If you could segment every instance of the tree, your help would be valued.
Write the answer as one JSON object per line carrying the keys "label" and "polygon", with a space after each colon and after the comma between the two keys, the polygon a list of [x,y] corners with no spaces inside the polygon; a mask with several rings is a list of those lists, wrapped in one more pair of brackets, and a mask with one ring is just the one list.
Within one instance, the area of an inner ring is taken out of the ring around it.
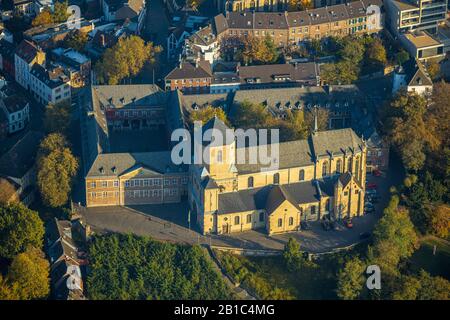
{"label": "tree", "polygon": [[302,11],[304,10],[313,8],[313,4],[311,0],[289,0],[288,3],[289,12],[290,11]]}
{"label": "tree", "polygon": [[10,203],[16,202],[20,201],[18,196],[17,191],[14,185],[6,179],[4,178],[0,178],[0,191],[1,189],[0,196],[0,205],[6,205]]}
{"label": "tree", "polygon": [[294,238],[290,237],[284,248],[283,255],[284,260],[287,267],[289,271],[293,272],[295,271],[299,271],[300,268],[303,261],[303,257],[301,252],[300,249],[300,244]]}
{"label": "tree", "polygon": [[352,36],[349,36],[342,39],[340,44],[341,48],[338,53],[341,58],[346,61],[352,63],[356,65],[358,64],[363,60],[365,52],[364,39]]}
{"label": "tree", "polygon": [[59,23],[67,21],[67,20],[70,15],[67,11],[68,9],[68,2],[67,0],[63,2],[57,1],[54,3],[53,18],[54,22]]}
{"label": "tree", "polygon": [[18,294],[17,284],[10,285],[7,281],[7,280],[3,278],[2,274],[0,274],[0,300],[19,300],[20,298]]}
{"label": "tree", "polygon": [[46,106],[44,120],[44,126],[47,132],[50,133],[58,132],[61,133],[67,133],[70,126],[71,120],[70,108],[71,106],[69,102],[61,102],[63,103],[54,104],[50,103],[50,104]]}
{"label": "tree", "polygon": [[[146,63],[153,63],[157,54],[161,52],[161,47],[155,46],[150,42],[146,44],[142,38],[133,35],[129,37],[120,39],[113,47],[106,50],[101,60],[96,65],[95,69],[98,80],[102,83],[107,83],[111,85],[117,84],[125,78],[137,75]],[[110,62],[114,60],[114,64]]]}
{"label": "tree", "polygon": [[342,269],[338,272],[337,279],[337,295],[340,299],[347,300],[352,300],[357,299],[360,295],[364,285],[365,280],[364,275],[365,267],[363,262],[359,258],[355,257],[347,261]]}
{"label": "tree", "polygon": [[47,297],[49,293],[49,263],[45,257],[44,253],[40,250],[32,247],[29,247],[26,251],[17,255],[12,262],[8,272],[8,278],[9,282],[16,284],[15,288],[16,288],[20,300],[39,299]]}
{"label": "tree", "polygon": [[398,300],[450,300],[450,282],[443,278],[438,276],[434,277],[423,270],[421,270],[418,276],[403,276],[400,282],[400,286],[393,295],[393,299]]}
{"label": "tree", "polygon": [[45,9],[35,17],[32,22],[32,26],[34,27],[48,24],[52,24],[54,22],[52,13],[47,9]]}
{"label": "tree", "polygon": [[245,64],[269,64],[274,63],[278,60],[279,54],[273,40],[270,35],[266,35],[264,39],[252,36],[247,36],[240,39],[242,48],[238,52],[237,59],[242,61]]}
{"label": "tree", "polygon": [[436,60],[432,60],[427,62],[427,70],[431,79],[434,81],[438,79],[440,76],[440,64]]}
{"label": "tree", "polygon": [[66,35],[63,42],[63,46],[66,48],[72,48],[77,51],[83,51],[88,40],[88,34],[79,30],[74,30]]}
{"label": "tree", "polygon": [[20,203],[6,205],[4,206],[0,206],[0,257],[11,258],[18,254],[24,252],[28,246],[41,247],[44,234],[44,228],[42,220],[39,218],[38,213],[29,209]]}
{"label": "tree", "polygon": [[[436,135],[436,125],[430,125],[434,123],[433,119],[429,119],[425,120],[426,116],[427,102],[424,97],[414,93],[409,93],[402,91],[394,97],[390,104],[385,109],[385,130],[389,140],[390,140],[399,152],[406,169],[418,171],[422,167],[426,159],[425,148],[435,150],[439,147],[440,142]],[[411,130],[414,130],[414,135],[411,135]]]}
{"label": "tree", "polygon": [[410,59],[408,52],[402,49],[398,54],[397,52],[396,59],[398,64],[401,65],[402,65]]}
{"label": "tree", "polygon": [[366,55],[369,62],[370,63],[378,65],[385,65],[387,62],[387,57],[385,48],[382,43],[380,39],[376,39],[370,43],[366,51]]}
{"label": "tree", "polygon": [[315,108],[309,110],[305,112],[305,119],[306,125],[310,134],[314,129],[314,115],[318,116],[317,117],[317,122],[318,130],[320,131],[324,131],[329,130],[329,121],[330,115],[328,110],[324,108]]}
{"label": "tree", "polygon": [[292,131],[292,140],[305,139],[307,138],[309,131],[310,128],[308,127],[309,123],[307,122],[305,118],[305,113],[301,110],[297,110],[299,111],[291,112],[289,109],[287,112],[287,120]]}
{"label": "tree", "polygon": [[383,216],[376,225],[373,233],[374,237],[374,256],[373,258],[384,272],[395,273],[398,262],[402,259],[410,257],[414,251],[418,246],[418,238],[414,229],[414,226],[411,221],[407,209],[398,206],[399,202],[398,196],[392,196],[390,202],[383,212]]}
{"label": "tree", "polygon": [[349,61],[341,61],[337,63],[330,63],[324,64],[321,69],[321,73],[323,81],[327,84],[340,84],[338,85],[346,84],[350,84],[357,80],[360,70],[359,64]]}
{"label": "tree", "polygon": [[228,120],[226,115],[223,109],[219,107],[216,108],[210,105],[208,106],[192,112],[190,115],[189,119],[192,124],[196,121],[200,121],[204,124],[206,123],[215,116],[226,124],[228,124]]}
{"label": "tree", "polygon": [[445,239],[448,236],[450,228],[450,208],[447,204],[443,204],[435,207],[431,210],[431,218],[430,225],[432,233],[437,236]]}
{"label": "tree", "polygon": [[42,141],[38,152],[37,163],[38,172],[37,177],[37,182],[44,204],[53,207],[60,207],[67,203],[71,189],[72,184],[78,168],[78,160],[74,157],[64,136],[59,133],[51,133]]}

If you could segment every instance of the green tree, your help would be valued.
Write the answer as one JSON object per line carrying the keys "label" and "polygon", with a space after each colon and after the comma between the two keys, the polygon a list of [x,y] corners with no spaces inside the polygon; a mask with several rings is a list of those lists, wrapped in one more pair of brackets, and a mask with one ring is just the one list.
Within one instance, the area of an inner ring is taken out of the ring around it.
{"label": "green tree", "polygon": [[8,272],[8,278],[9,282],[13,283],[18,296],[20,300],[39,299],[47,297],[49,293],[49,263],[45,257],[44,253],[40,250],[32,247],[29,247],[26,251],[17,255],[12,262]]}
{"label": "green tree", "polygon": [[196,110],[191,113],[189,119],[191,124],[193,124],[195,120],[196,121],[200,121],[204,124],[208,122],[211,119],[215,117],[215,116],[221,120],[226,124],[228,124],[228,120],[226,115],[223,109],[218,107],[218,108],[211,106],[207,106],[207,107]]}
{"label": "green tree", "polygon": [[283,255],[284,260],[287,267],[289,271],[293,272],[295,271],[299,271],[300,268],[303,261],[303,257],[301,252],[300,249],[300,244],[294,238],[290,237],[284,248]]}
{"label": "green tree", "polygon": [[[120,39],[112,48],[108,48],[103,55],[102,59],[98,61],[95,67],[97,77],[100,82],[112,85],[120,83],[120,81],[126,78],[135,76],[139,73],[146,63],[154,63],[157,55],[161,52],[162,48],[158,46],[155,46],[150,42],[146,44],[142,38],[133,35],[129,37]],[[110,62],[114,60],[114,64]]]}
{"label": "green tree", "polygon": [[439,62],[435,60],[430,60],[432,61],[428,61],[427,66],[427,70],[432,80],[435,81],[441,76],[440,66]]}
{"label": "green tree", "polygon": [[385,65],[387,62],[387,57],[385,48],[382,43],[380,39],[376,39],[368,45],[368,47],[366,51],[366,55],[369,63],[371,63],[377,65]]}
{"label": "green tree", "polygon": [[63,103],[54,104],[50,103],[50,104],[46,106],[44,118],[44,127],[48,133],[53,133],[57,132],[62,133],[67,133],[70,126],[71,121],[70,106],[71,108],[70,102],[61,102]]}
{"label": "green tree", "polygon": [[54,22],[58,23],[65,22],[66,22],[69,16],[71,16],[67,13],[68,7],[68,2],[67,0],[63,2],[57,1],[54,3],[53,18]]}
{"label": "green tree", "polygon": [[41,247],[42,245],[44,230],[43,222],[39,217],[37,212],[29,209],[19,202],[5,206],[0,206],[0,257],[8,258],[12,258],[16,255],[25,251],[28,246]]}
{"label": "green tree", "polygon": [[238,52],[237,59],[241,61],[245,64],[269,64],[274,63],[278,60],[279,56],[277,49],[273,40],[270,35],[266,35],[264,39],[252,36],[247,36],[240,39],[242,48]]}
{"label": "green tree", "polygon": [[441,205],[435,206],[432,207],[430,217],[430,226],[432,234],[433,234],[444,239],[448,237],[450,228],[450,208],[446,203]]}
{"label": "green tree", "polygon": [[337,295],[340,299],[347,300],[352,300],[357,299],[360,295],[364,285],[365,279],[364,275],[365,267],[363,262],[359,258],[355,257],[347,261],[342,269],[338,272],[337,279]]}
{"label": "green tree", "polygon": [[335,63],[330,63],[324,64],[321,70],[321,76],[323,81],[327,84],[340,84],[338,85],[350,84],[357,80],[359,75],[360,69],[359,64],[357,63],[346,60]]}
{"label": "green tree", "polygon": [[78,160],[74,157],[64,136],[59,133],[51,133],[41,143],[38,154],[37,161],[38,174],[37,175],[37,184],[44,204],[53,207],[60,207],[67,203],[71,189],[72,184],[78,168]]}
{"label": "green tree", "polygon": [[396,59],[398,64],[401,65],[402,65],[410,59],[409,53],[402,49],[398,54],[397,52]]}
{"label": "green tree", "polygon": [[2,274],[0,274],[0,300],[19,300],[20,298],[18,294],[18,291],[17,284],[10,285],[7,281],[7,280],[3,278]]}
{"label": "green tree", "polygon": [[33,27],[44,25],[51,24],[54,22],[53,16],[50,10],[49,9],[45,9],[41,12],[33,19],[32,24]]}
{"label": "green tree", "polygon": [[79,30],[75,30],[66,35],[63,42],[63,46],[66,48],[72,48],[77,51],[83,51],[88,40],[88,34]]}
{"label": "green tree", "polygon": [[18,197],[16,188],[11,182],[4,178],[0,178],[0,191],[1,189],[0,196],[0,206],[2,205],[6,205],[10,203],[17,202],[19,201],[19,197]]}
{"label": "green tree", "polygon": [[399,206],[399,200],[398,196],[392,196],[390,202],[383,212],[383,216],[376,225],[373,233],[374,237],[374,259],[383,271],[396,274],[396,270],[399,260],[410,257],[414,251],[418,246],[418,238],[413,225],[410,219],[408,211],[404,208]]}
{"label": "green tree", "polygon": [[398,300],[450,300],[450,282],[443,278],[438,276],[434,277],[423,270],[421,270],[418,276],[402,276],[400,287],[393,294],[393,299]]}

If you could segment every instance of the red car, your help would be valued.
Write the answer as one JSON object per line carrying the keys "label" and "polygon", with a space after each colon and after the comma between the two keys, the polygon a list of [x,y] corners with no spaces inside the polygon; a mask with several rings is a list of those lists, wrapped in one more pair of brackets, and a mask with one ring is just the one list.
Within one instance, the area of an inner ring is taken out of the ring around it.
{"label": "red car", "polygon": [[377,189],[377,184],[373,183],[369,183],[366,185],[366,189]]}
{"label": "red car", "polygon": [[353,228],[353,224],[351,219],[348,219],[344,221],[345,226],[348,228]]}
{"label": "red car", "polygon": [[373,170],[372,174],[376,177],[380,177],[382,174],[380,170]]}

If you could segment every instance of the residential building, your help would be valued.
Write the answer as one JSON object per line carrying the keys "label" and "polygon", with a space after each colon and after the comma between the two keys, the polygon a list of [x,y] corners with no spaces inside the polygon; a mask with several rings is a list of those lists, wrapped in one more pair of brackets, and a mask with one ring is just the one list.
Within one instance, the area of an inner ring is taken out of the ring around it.
{"label": "residential building", "polygon": [[399,35],[399,39],[404,48],[406,49],[412,58],[424,61],[430,59],[437,58],[441,58],[445,56],[444,49],[444,44],[439,41],[429,34],[423,31],[415,31],[413,32],[403,33]]}
{"label": "residential building", "polygon": [[1,71],[15,79],[15,52],[16,48],[14,44],[10,42],[5,39],[1,39],[0,42],[0,69]]}
{"label": "residential building", "polygon": [[8,134],[12,134],[16,132],[20,131],[24,129],[28,123],[30,119],[29,112],[29,103],[25,97],[16,94],[0,98],[0,113],[3,112],[7,119],[8,125]]}
{"label": "residential building", "polygon": [[34,0],[34,6],[35,14],[37,15],[47,8],[53,10],[54,6],[54,0]]}
{"label": "residential building", "polygon": [[59,66],[54,67],[50,66],[46,68],[36,63],[31,69],[30,76],[30,90],[37,101],[44,105],[46,105],[50,103],[55,104],[65,101],[70,101],[71,97],[70,79],[66,74],[64,69]]}
{"label": "residential building", "polygon": [[216,4],[218,10],[222,12],[233,12],[256,11],[263,11],[267,12],[272,11],[283,11],[287,10],[289,2],[288,0],[234,0],[215,0]]}
{"label": "residential building", "polygon": [[27,40],[23,40],[16,49],[15,54],[15,81],[25,89],[29,90],[31,85],[31,76],[30,76],[33,65],[44,65],[46,57],[45,52],[35,44]]}
{"label": "residential building", "polygon": [[[366,147],[365,142],[356,135],[351,128],[319,132],[315,131],[308,139],[269,145],[269,151],[278,148],[279,157],[276,168],[265,168],[261,162],[249,163],[250,154],[256,154],[266,145],[242,147],[233,140],[223,143],[213,142],[205,146],[205,151],[209,156],[209,164],[193,165],[190,171],[189,203],[191,210],[197,214],[197,222],[203,234],[213,233],[220,234],[239,232],[255,229],[265,229],[268,235],[299,230],[301,221],[317,221],[324,218],[339,219],[346,217],[362,216],[364,212],[364,203]],[[203,132],[209,129],[218,130],[225,137],[227,126],[217,118],[213,118],[203,126]],[[245,157],[243,163],[238,160],[239,155]]]}
{"label": "residential building", "polygon": [[15,15],[30,17],[31,17],[35,15],[34,6],[33,0],[14,0],[12,1],[13,5],[13,11]]}
{"label": "residential building", "polygon": [[136,33],[139,34],[142,29],[145,18],[146,12],[145,7],[146,3],[145,0],[103,0],[102,3],[103,14],[106,21],[112,22],[113,21],[123,21],[128,20],[135,24]]}
{"label": "residential building", "polygon": [[63,68],[69,76],[71,88],[78,88],[86,86],[90,83],[91,63],[91,59],[85,55],[73,49],[56,48],[51,53],[51,58],[55,63]]}
{"label": "residential building", "polygon": [[411,59],[402,66],[398,66],[395,70],[393,74],[393,86],[392,90],[394,94],[401,89],[404,89],[408,92],[415,92],[421,95],[427,96],[431,94],[433,87],[433,83],[425,67],[420,60]]}
{"label": "residential building", "polygon": [[239,37],[253,36],[261,38],[271,36],[277,46],[298,45],[307,40],[324,38],[330,36],[340,37],[355,34],[370,34],[378,32],[383,28],[384,13],[383,9],[377,11],[373,10],[373,6],[383,7],[383,3],[379,0],[361,0],[324,8],[293,12],[230,12],[225,15],[221,14],[214,18],[214,28],[223,45],[233,47],[239,44]]}
{"label": "residential building", "polygon": [[46,238],[47,250],[50,262],[51,293],[53,298],[59,300],[85,300],[83,292],[84,286],[80,266],[86,263],[86,253],[79,250],[73,239],[72,232],[72,225],[71,221],[63,220],[59,220],[55,218],[50,225]]}
{"label": "residential building", "polygon": [[448,0],[385,0],[387,15],[386,23],[389,29],[396,35],[407,32],[417,30],[421,31],[425,30],[431,33],[436,33],[438,25],[446,20],[447,4]]}
{"label": "residential building", "polygon": [[212,74],[211,67],[209,62],[197,59],[195,62],[182,62],[165,77],[165,86],[166,90],[180,90],[184,93],[209,93],[213,75]]}
{"label": "residential building", "polygon": [[187,60],[194,61],[198,58],[207,61],[213,66],[220,56],[220,48],[218,40],[213,29],[211,25],[205,26],[207,27],[202,28],[193,34],[188,38],[184,41],[183,52],[183,56]]}
{"label": "residential building", "polygon": [[34,199],[37,178],[36,173],[36,157],[39,145],[44,136],[44,133],[33,131],[28,131],[17,143],[0,158],[0,176],[4,177],[13,182],[18,186],[18,192],[23,203],[27,205],[31,203]]}

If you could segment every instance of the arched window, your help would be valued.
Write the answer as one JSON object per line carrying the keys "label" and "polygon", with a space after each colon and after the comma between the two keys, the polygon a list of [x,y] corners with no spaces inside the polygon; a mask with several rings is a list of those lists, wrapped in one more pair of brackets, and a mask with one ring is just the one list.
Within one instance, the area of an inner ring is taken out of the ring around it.
{"label": "arched window", "polygon": [[217,154],[217,161],[218,163],[222,163],[222,150],[219,150]]}
{"label": "arched window", "polygon": [[259,215],[259,220],[260,222],[264,221],[264,212],[260,212]]}
{"label": "arched window", "polygon": [[292,226],[294,222],[294,218],[293,217],[289,217],[289,226]]}
{"label": "arched window", "polygon": [[341,166],[342,164],[340,159],[338,159],[336,163],[336,173],[341,173]]}
{"label": "arched window", "polygon": [[253,188],[254,186],[254,179],[253,177],[249,177],[248,180],[248,188]]}
{"label": "arched window", "polygon": [[246,223],[251,223],[252,219],[252,215],[250,214],[249,213],[246,217]]}
{"label": "arched window", "polygon": [[348,161],[348,165],[347,169],[348,167],[347,171],[351,173],[353,172],[353,165],[352,158],[349,158]]}
{"label": "arched window", "polygon": [[278,220],[278,227],[282,227],[282,224],[283,222],[281,218],[279,219]]}
{"label": "arched window", "polygon": [[314,205],[312,206],[311,207],[311,215],[314,215],[316,212],[316,206]]}
{"label": "arched window", "polygon": [[279,184],[279,182],[280,178],[279,173],[275,173],[273,177],[273,183],[275,184]]}
{"label": "arched window", "polygon": [[303,169],[299,171],[299,181],[303,181],[305,178],[305,172]]}
{"label": "arched window", "polygon": [[237,225],[241,224],[240,223],[240,217],[239,216],[235,216],[234,220],[234,224]]}
{"label": "arched window", "polygon": [[327,176],[328,172],[328,162],[326,161],[324,161],[322,165],[322,175],[323,177]]}
{"label": "arched window", "polygon": [[331,205],[330,199],[327,199],[326,202],[325,207],[327,211],[330,211],[330,203]]}

